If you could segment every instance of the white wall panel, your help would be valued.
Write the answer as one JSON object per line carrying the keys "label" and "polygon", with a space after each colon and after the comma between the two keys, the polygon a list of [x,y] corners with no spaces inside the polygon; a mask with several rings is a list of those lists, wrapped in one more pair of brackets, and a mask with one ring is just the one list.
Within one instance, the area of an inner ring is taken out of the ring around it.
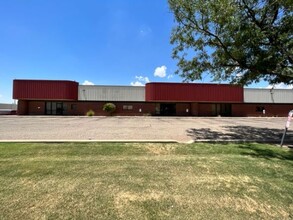
{"label": "white wall panel", "polygon": [[84,101],[145,101],[145,87],[143,86],[136,86],[138,87],[132,86],[101,86],[83,85],[79,85],[79,90],[78,99]]}
{"label": "white wall panel", "polygon": [[15,104],[10,104],[0,103],[0,109],[1,109],[16,110],[17,109],[17,105]]}
{"label": "white wall panel", "polygon": [[255,89],[245,88],[244,91],[244,102],[247,103],[292,103],[293,105],[293,90],[291,89]]}

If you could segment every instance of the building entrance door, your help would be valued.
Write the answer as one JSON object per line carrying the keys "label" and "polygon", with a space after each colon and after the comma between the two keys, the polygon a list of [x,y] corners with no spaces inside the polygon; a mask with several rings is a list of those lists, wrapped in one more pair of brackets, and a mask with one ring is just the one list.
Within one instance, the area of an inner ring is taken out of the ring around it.
{"label": "building entrance door", "polygon": [[64,110],[63,103],[61,102],[46,102],[46,115],[63,115]]}
{"label": "building entrance door", "polygon": [[161,102],[160,107],[160,115],[165,116],[175,116],[176,114],[176,104],[172,104],[166,103],[168,104],[162,104]]}
{"label": "building entrance door", "polygon": [[232,112],[231,108],[231,104],[214,104],[213,109],[213,115],[216,116],[231,116]]}
{"label": "building entrance door", "polygon": [[63,103],[61,102],[57,102],[56,105],[56,115],[63,115]]}

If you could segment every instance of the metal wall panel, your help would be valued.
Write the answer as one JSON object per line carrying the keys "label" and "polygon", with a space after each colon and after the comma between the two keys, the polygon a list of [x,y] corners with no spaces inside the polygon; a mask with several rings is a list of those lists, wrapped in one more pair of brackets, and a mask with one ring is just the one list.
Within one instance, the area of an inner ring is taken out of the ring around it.
{"label": "metal wall panel", "polygon": [[289,103],[293,104],[293,90],[291,89],[257,89],[245,88],[244,91],[244,102],[247,103]]}
{"label": "metal wall panel", "polygon": [[17,110],[17,105],[15,104],[10,104],[0,103],[0,110],[5,110],[3,109],[10,110]]}
{"label": "metal wall panel", "polygon": [[78,96],[78,83],[73,81],[68,81],[48,80],[13,80],[13,99],[28,100],[77,100]]}
{"label": "metal wall panel", "polygon": [[180,101],[203,102],[235,102],[239,103],[243,102],[243,88],[239,86],[232,85],[226,84],[209,84],[187,83],[147,83],[146,86],[146,101]]}
{"label": "metal wall panel", "polygon": [[78,91],[78,100],[87,101],[145,101],[145,87],[141,86],[100,86],[84,85],[80,85]]}

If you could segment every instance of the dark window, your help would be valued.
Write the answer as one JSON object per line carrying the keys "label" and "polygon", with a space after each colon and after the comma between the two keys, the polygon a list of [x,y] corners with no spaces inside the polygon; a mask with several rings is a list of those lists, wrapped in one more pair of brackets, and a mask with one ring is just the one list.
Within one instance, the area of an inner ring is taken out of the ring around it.
{"label": "dark window", "polygon": [[52,109],[52,105],[51,107],[52,103],[50,102],[46,102],[46,115],[51,115],[52,113],[51,114]]}
{"label": "dark window", "polygon": [[257,106],[256,108],[256,112],[264,112],[262,111],[266,109],[262,106]]}
{"label": "dark window", "polygon": [[160,115],[160,103],[156,103],[155,112],[156,115]]}
{"label": "dark window", "polygon": [[77,109],[77,105],[75,104],[71,104],[71,110],[76,110]]}

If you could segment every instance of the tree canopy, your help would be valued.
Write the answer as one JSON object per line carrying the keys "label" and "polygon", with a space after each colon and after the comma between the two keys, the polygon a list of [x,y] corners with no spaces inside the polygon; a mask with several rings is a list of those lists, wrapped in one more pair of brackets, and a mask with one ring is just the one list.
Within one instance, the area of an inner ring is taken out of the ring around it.
{"label": "tree canopy", "polygon": [[234,83],[245,85],[263,80],[273,84],[280,83],[293,84],[293,0],[168,0],[170,8],[175,17],[176,25],[173,29],[170,42],[174,45],[172,57],[178,60],[178,69],[176,73],[183,77],[185,81],[201,80],[204,73],[210,74],[215,81],[227,81]]}

